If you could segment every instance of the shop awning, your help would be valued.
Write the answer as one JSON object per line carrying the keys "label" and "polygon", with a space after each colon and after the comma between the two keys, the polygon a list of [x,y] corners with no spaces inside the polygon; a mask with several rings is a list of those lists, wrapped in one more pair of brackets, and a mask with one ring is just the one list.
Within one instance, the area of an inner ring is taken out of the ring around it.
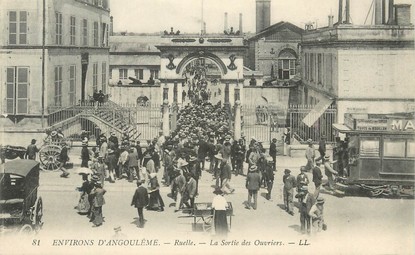
{"label": "shop awning", "polygon": [[320,99],[319,103],[316,105],[315,106],[302,121],[309,127],[313,126],[314,124],[326,110],[332,103],[333,101],[333,99],[323,98],[324,99]]}

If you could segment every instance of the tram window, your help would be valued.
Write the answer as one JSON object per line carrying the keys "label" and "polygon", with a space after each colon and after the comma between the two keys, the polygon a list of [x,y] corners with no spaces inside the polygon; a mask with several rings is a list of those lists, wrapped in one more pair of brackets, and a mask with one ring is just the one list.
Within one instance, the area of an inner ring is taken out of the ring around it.
{"label": "tram window", "polygon": [[407,144],[407,157],[415,157],[415,141],[408,141]]}
{"label": "tram window", "polygon": [[405,157],[405,140],[385,139],[384,140],[384,156],[387,157]]}
{"label": "tram window", "polygon": [[360,154],[361,156],[374,157],[379,157],[379,138],[363,138],[361,139],[360,148]]}

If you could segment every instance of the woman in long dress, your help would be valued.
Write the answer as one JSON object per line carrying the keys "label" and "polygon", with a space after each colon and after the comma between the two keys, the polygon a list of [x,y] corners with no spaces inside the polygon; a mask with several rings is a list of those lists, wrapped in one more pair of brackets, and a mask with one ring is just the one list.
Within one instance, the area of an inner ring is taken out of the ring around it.
{"label": "woman in long dress", "polygon": [[164,211],[164,202],[160,195],[160,194],[159,190],[160,186],[157,179],[157,174],[155,173],[151,173],[150,175],[149,188],[149,203],[147,207],[148,210],[151,210]]}
{"label": "woman in long dress", "polygon": [[216,188],[214,192],[216,195],[213,199],[212,204],[214,223],[215,234],[218,236],[226,236],[229,230],[228,229],[226,210],[228,206],[228,204],[226,200],[223,196],[223,192],[220,188]]}

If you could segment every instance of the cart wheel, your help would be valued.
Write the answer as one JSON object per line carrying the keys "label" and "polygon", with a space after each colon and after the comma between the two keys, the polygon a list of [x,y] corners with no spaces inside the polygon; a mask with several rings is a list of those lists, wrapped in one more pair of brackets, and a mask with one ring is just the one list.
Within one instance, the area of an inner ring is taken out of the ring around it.
{"label": "cart wheel", "polygon": [[27,224],[25,224],[19,231],[19,235],[29,235],[33,234],[33,229],[31,225]]}
{"label": "cart wheel", "polygon": [[43,215],[43,204],[42,199],[40,196],[37,200],[36,206],[35,207],[33,211],[34,215],[33,214],[33,219],[32,224],[35,226],[35,230],[38,231],[41,227],[43,223],[42,221]]}
{"label": "cart wheel", "polygon": [[210,232],[212,228],[213,224],[213,215],[208,216],[204,217],[203,218],[203,230],[206,232]]}
{"label": "cart wheel", "polygon": [[60,168],[61,164],[58,159],[61,151],[61,147],[56,145],[47,145],[42,148],[41,149],[39,153],[41,162],[44,170],[56,170]]}

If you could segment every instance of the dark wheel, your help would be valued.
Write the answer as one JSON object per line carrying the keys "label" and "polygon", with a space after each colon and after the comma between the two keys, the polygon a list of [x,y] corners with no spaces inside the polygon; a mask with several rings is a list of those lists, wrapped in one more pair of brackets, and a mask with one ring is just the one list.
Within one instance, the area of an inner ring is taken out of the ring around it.
{"label": "dark wheel", "polygon": [[204,217],[203,218],[203,230],[206,232],[210,232],[212,230],[213,222],[213,215],[208,216]]}
{"label": "dark wheel", "polygon": [[61,151],[61,147],[56,145],[47,145],[42,148],[41,149],[39,153],[41,164],[42,162],[43,169],[49,171],[57,170],[61,167],[61,162],[59,162],[59,156]]}
{"label": "dark wheel", "polygon": [[41,197],[40,196],[37,200],[33,213],[32,224],[33,224],[36,231],[37,231],[42,227],[43,223],[42,219],[43,217],[43,202]]}
{"label": "dark wheel", "polygon": [[373,189],[375,190],[370,190],[369,193],[370,196],[373,197],[377,197],[383,194],[384,192],[384,190],[382,189]]}

